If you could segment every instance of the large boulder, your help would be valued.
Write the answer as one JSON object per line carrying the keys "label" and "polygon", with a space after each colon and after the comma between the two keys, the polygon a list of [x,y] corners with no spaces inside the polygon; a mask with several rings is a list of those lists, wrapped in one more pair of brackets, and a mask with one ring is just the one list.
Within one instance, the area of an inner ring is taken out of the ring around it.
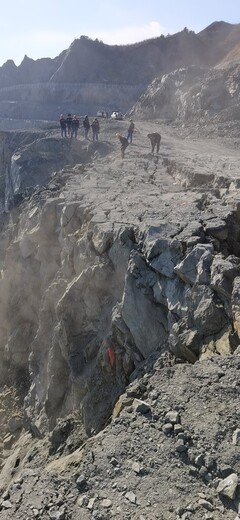
{"label": "large boulder", "polygon": [[136,345],[144,358],[146,358],[154,351],[164,349],[167,343],[167,313],[164,307],[155,305],[152,299],[152,291],[149,291],[146,286],[144,288],[144,280],[147,276],[147,268],[138,254],[134,254],[131,260],[126,278],[122,303],[122,316],[134,339]]}

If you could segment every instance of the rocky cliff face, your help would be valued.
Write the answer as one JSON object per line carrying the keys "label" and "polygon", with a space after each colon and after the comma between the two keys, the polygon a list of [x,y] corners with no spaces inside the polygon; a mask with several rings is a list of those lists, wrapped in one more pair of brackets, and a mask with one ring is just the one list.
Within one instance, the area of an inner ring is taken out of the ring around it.
{"label": "rocky cliff face", "polygon": [[185,128],[189,128],[189,132],[194,132],[205,136],[213,134],[217,135],[237,137],[239,133],[240,104],[239,89],[239,77],[240,71],[239,64],[235,64],[224,69],[202,69],[193,67],[177,70],[160,78],[154,80],[145,93],[141,96],[136,104],[130,112],[132,116],[144,118],[154,118],[164,120]]}
{"label": "rocky cliff face", "polygon": [[[182,203],[183,191],[173,192],[181,206],[166,218],[168,204],[164,196],[159,195],[166,210],[159,210],[157,219],[140,207],[136,214],[134,207],[135,193],[140,196],[138,188],[128,195],[122,211],[110,200],[123,195],[113,183],[111,199],[105,202],[105,191],[111,187],[111,176],[105,173],[103,181],[93,165],[86,170],[86,165],[94,155],[102,157],[110,151],[106,143],[87,144],[83,141],[62,140],[53,136],[34,138],[32,142],[15,150],[11,157],[6,178],[6,198],[8,206],[28,188],[30,199],[11,214],[10,227],[3,240],[9,242],[3,261],[2,284],[3,288],[1,329],[2,367],[2,382],[7,383],[12,379],[18,384],[23,375],[29,383],[28,404],[34,408],[38,404],[47,414],[51,423],[74,408],[82,408],[84,421],[88,433],[100,429],[117,397],[121,393],[132,370],[154,351],[169,351],[193,363],[207,352],[233,352],[238,344],[237,324],[238,320],[237,289],[240,272],[238,235],[239,207],[229,209],[228,190],[231,184],[233,191],[235,180],[212,174],[200,176],[194,172],[189,176],[175,161],[165,158],[162,166],[146,157],[141,159],[136,168],[152,172],[155,181],[165,171],[189,188],[188,202]],[[190,192],[193,187],[207,182],[213,190],[211,197]],[[68,176],[68,170],[69,174],[70,194],[61,190],[61,185]],[[146,197],[154,200],[151,184],[146,186]],[[219,191],[224,183],[227,189],[223,202]],[[49,189],[43,192],[43,186],[49,182]],[[97,206],[95,200],[95,192],[99,192]],[[72,173],[71,165],[76,164]]]}
{"label": "rocky cliff face", "polygon": [[75,84],[43,83],[31,85],[19,85],[5,89],[0,92],[0,113],[6,129],[14,129],[19,128],[19,120],[22,122],[20,128],[24,127],[35,126],[35,120],[56,121],[61,113],[67,114],[69,111],[73,114],[83,115],[86,113],[90,115],[96,115],[98,109],[102,107],[110,113],[120,107],[122,112],[127,112],[146,88],[146,84],[130,85],[122,85],[91,83],[80,83],[81,79],[79,77],[79,82]]}
{"label": "rocky cliff face", "polygon": [[[9,140],[16,143],[11,152],[9,147],[8,175],[15,187],[14,194],[24,195],[27,187],[32,187],[20,204],[9,212],[1,235],[2,257],[0,288],[0,385],[4,387],[2,421],[5,435],[2,456],[6,458],[15,442],[19,442],[18,463],[15,455],[7,460],[2,472],[2,514],[8,515],[7,490],[13,476],[26,469],[26,457],[31,457],[21,433],[23,428],[50,449],[49,454],[60,453],[68,438],[73,450],[102,429],[109,421],[116,401],[115,418],[123,406],[136,406],[136,413],[147,413],[149,409],[146,404],[128,402],[122,397],[129,382],[133,381],[159,358],[159,367],[164,367],[164,381],[167,386],[175,362],[187,363],[186,367],[200,360],[206,363],[215,356],[237,356],[240,340],[239,323],[240,315],[239,300],[240,266],[238,152],[219,143],[188,143],[165,133],[160,155],[150,154],[147,132],[159,130],[154,123],[136,123],[137,131],[134,144],[127,149],[125,160],[120,159],[120,152],[113,136],[117,130],[126,131],[128,123],[103,121],[101,131],[101,142],[93,143],[82,140],[59,139],[56,134],[35,136],[26,134],[24,147],[23,137],[3,135],[2,149]],[[169,394],[169,403],[161,408],[160,415],[173,435],[173,426],[181,421],[175,417],[178,398],[172,399]],[[12,433],[9,439],[9,413],[7,407],[6,387],[16,389],[17,394],[7,395],[18,407],[17,419],[11,422]],[[177,453],[186,453],[191,443],[186,429],[186,435],[175,447]],[[150,393],[143,384],[131,394],[137,398]],[[213,462],[212,478],[206,477],[206,485],[220,474]],[[79,480],[79,489],[88,489],[86,477]],[[191,459],[198,468],[199,449]],[[226,154],[234,169],[226,171]],[[173,406],[175,415],[164,418]],[[236,477],[231,499],[236,498]],[[132,504],[137,500],[134,494],[128,497]],[[196,371],[185,368],[194,379]],[[48,431],[54,432],[48,445]],[[91,507],[83,517],[89,519]],[[54,463],[50,471],[58,471]]]}

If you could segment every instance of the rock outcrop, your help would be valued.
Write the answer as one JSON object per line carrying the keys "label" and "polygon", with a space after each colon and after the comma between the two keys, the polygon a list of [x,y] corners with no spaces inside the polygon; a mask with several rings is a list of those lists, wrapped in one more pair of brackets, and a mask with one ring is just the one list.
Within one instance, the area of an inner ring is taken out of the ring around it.
{"label": "rock outcrop", "polygon": [[223,69],[219,68],[211,69],[192,67],[179,69],[155,79],[130,112],[131,117],[146,119],[159,119],[185,129],[185,133],[205,136],[218,135],[227,137],[238,137],[239,133],[240,105],[239,80],[240,70],[239,63]]}
{"label": "rock outcrop", "polygon": [[[82,140],[60,139],[56,133],[25,137],[26,143],[11,135],[17,144],[8,154],[8,171],[20,200],[6,213],[1,236],[0,323],[0,382],[4,405],[2,415],[3,429],[0,518],[8,519],[11,509],[22,520],[26,511],[30,482],[39,501],[34,500],[35,517],[62,519],[82,517],[111,518],[119,508],[120,518],[146,516],[147,506],[154,519],[152,490],[149,506],[137,493],[138,485],[143,497],[145,476],[148,475],[148,489],[156,489],[152,468],[159,479],[173,486],[170,510],[167,505],[172,491],[166,491],[167,500],[160,501],[163,513],[154,518],[174,519],[195,511],[198,520],[203,510],[214,511],[214,519],[230,518],[230,507],[237,507],[239,456],[234,460],[237,444],[237,437],[228,455],[229,440],[238,427],[235,409],[238,393],[237,377],[239,344],[239,285],[240,281],[238,151],[216,142],[187,142],[164,133],[160,154],[151,154],[147,133],[159,129],[155,123],[136,123],[136,133],[123,161],[114,136],[116,131],[127,129],[127,122],[103,121],[101,128],[101,141],[94,143]],[[194,505],[187,499],[180,503],[179,485],[175,485],[180,473],[186,480],[186,491],[193,485]],[[45,506],[41,490],[45,486],[54,497],[58,485],[64,498],[73,492],[67,504],[61,498]],[[106,496],[99,495],[105,456],[110,461],[106,481],[107,490],[116,481]],[[223,439],[220,418],[228,406],[231,425]],[[9,417],[6,388],[12,388],[9,400],[15,399],[14,413]],[[128,485],[118,480],[127,467],[133,476]],[[45,475],[61,473],[68,476],[75,467],[68,483]],[[126,506],[122,506],[111,494],[119,487]],[[151,444],[147,450],[140,454],[143,438]],[[226,155],[235,169],[230,172],[225,169]],[[207,441],[207,427],[214,418],[214,426]],[[167,477],[160,469],[161,465],[172,470]],[[219,441],[224,452],[215,454]],[[39,473],[38,466],[46,466],[46,471]],[[112,439],[119,434],[119,445]],[[10,137],[4,134],[4,146]],[[222,400],[216,412],[219,395]],[[221,509],[221,496],[226,502]],[[99,461],[95,469],[95,453]]]}

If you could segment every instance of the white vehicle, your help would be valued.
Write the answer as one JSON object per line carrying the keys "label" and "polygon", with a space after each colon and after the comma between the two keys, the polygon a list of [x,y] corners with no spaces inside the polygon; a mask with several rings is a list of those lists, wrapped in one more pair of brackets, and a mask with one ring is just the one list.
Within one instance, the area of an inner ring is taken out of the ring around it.
{"label": "white vehicle", "polygon": [[115,120],[123,120],[123,115],[122,113],[117,111],[113,111],[111,115],[111,118]]}

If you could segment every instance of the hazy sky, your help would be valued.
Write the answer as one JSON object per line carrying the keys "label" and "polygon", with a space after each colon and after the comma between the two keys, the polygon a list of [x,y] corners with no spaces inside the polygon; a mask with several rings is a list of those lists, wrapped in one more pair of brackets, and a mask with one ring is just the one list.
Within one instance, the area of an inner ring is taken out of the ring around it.
{"label": "hazy sky", "polygon": [[97,38],[108,44],[119,44],[132,43],[163,34],[172,34],[185,28],[198,32],[214,21],[222,20],[232,23],[240,23],[240,0],[37,0],[2,0],[0,15],[0,66],[8,59],[13,59],[16,65],[20,64],[25,54],[29,57],[35,59],[46,57],[54,58],[70,45],[75,38],[85,35],[94,39]]}

